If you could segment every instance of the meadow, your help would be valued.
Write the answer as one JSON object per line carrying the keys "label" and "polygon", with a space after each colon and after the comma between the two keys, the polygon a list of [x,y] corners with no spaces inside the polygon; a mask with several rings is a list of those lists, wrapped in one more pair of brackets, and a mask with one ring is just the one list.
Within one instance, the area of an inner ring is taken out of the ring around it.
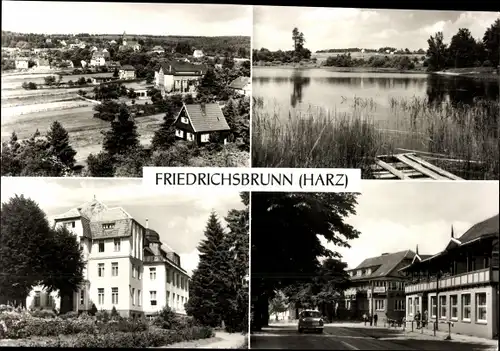
{"label": "meadow", "polygon": [[454,104],[447,102],[440,104],[430,104],[426,99],[390,98],[390,118],[384,121],[376,120],[374,116],[376,105],[373,100],[355,98],[349,112],[332,111],[317,107],[306,110],[282,109],[278,106],[270,104],[260,98],[254,98],[252,121],[252,167],[265,167],[361,168],[363,178],[371,178],[371,169],[376,156],[410,150],[420,152],[422,156],[437,165],[465,179],[499,179],[499,147],[498,143],[499,129],[499,106],[497,101],[476,101],[474,105]]}

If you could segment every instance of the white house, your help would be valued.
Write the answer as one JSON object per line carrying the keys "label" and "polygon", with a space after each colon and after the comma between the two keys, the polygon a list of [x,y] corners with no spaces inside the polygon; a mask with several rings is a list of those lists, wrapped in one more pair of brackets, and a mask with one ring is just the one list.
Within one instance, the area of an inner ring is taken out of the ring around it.
{"label": "white house", "polygon": [[109,52],[100,50],[99,50],[92,52],[92,56],[90,64],[91,66],[95,66],[99,67],[106,66],[106,60],[109,60],[110,56]]}
{"label": "white house", "polygon": [[136,78],[136,71],[134,67],[130,65],[123,65],[119,70],[119,79],[127,80]]}
{"label": "white house", "polygon": [[184,93],[190,93],[194,92],[196,87],[208,69],[203,65],[196,65],[188,63],[176,61],[161,62],[158,69],[155,73],[155,87],[159,89],[162,93],[162,94],[175,92]]}
{"label": "white house", "polygon": [[29,67],[29,58],[16,58],[15,61],[15,65],[16,69],[28,69]]}
{"label": "white house", "polygon": [[153,46],[152,52],[156,53],[161,54],[165,53],[165,51],[163,47],[159,46],[155,46],[154,48]]}
{"label": "white house", "polygon": [[242,95],[250,95],[251,93],[251,81],[250,77],[238,77],[230,83],[229,88],[238,93]]}
{"label": "white house", "polygon": [[194,58],[201,58],[205,56],[202,50],[194,50],[193,55]]}
{"label": "white house", "polygon": [[[184,304],[189,300],[189,275],[181,266],[180,257],[160,241],[158,233],[148,228],[148,219],[141,223],[121,207],[111,208],[95,199],[55,217],[54,222],[55,227],[64,226],[77,236],[86,264],[84,271],[84,281],[79,290],[71,296],[63,297],[72,306],[74,311],[89,311],[95,303],[96,309],[110,311],[114,307],[121,316],[132,317],[155,314],[166,305],[172,306],[177,313],[185,314]],[[26,302],[29,308],[59,308],[61,301],[56,292],[49,295],[42,287],[35,287],[29,295]]]}

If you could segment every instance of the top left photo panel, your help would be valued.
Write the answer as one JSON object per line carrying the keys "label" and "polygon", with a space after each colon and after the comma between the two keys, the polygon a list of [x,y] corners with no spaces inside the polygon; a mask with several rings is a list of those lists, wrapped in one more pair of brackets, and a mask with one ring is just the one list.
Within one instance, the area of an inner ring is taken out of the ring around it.
{"label": "top left photo panel", "polygon": [[146,166],[173,167],[250,167],[251,38],[253,29],[252,7],[239,5],[80,2],[2,1],[1,130],[1,175],[29,177],[142,177],[142,168]]}

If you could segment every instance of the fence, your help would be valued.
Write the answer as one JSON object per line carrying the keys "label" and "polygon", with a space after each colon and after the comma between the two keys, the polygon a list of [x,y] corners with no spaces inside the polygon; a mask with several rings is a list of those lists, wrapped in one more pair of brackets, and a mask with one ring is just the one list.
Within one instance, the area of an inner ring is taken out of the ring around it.
{"label": "fence", "polygon": [[[406,333],[408,323],[410,328],[408,328],[408,331],[414,332],[419,329],[421,334],[425,334],[424,331],[429,329],[425,328],[426,324],[427,326],[428,321],[423,321],[425,325],[422,325],[422,321],[418,321],[413,320],[409,321],[405,321],[403,325],[403,331],[405,331]],[[448,334],[445,339],[446,340],[451,340],[451,327],[453,327],[454,323],[455,322],[447,321],[431,321],[429,324],[432,326],[431,333],[434,337],[435,336],[438,329],[438,323],[441,324],[447,324],[448,326]]]}

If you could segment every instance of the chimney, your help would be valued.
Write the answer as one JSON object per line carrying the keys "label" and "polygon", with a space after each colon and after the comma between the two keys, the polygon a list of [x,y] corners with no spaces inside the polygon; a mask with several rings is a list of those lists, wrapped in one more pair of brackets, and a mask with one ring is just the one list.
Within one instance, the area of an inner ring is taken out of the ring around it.
{"label": "chimney", "polygon": [[418,247],[418,243],[416,246],[416,254],[419,255]]}
{"label": "chimney", "polygon": [[451,227],[451,238],[454,238],[454,233],[453,224]]}
{"label": "chimney", "polygon": [[200,102],[200,107],[203,115],[205,116],[206,114],[206,106],[204,102],[202,102],[201,104]]}
{"label": "chimney", "polygon": [[147,218],[146,219],[146,229],[149,229],[149,222]]}

